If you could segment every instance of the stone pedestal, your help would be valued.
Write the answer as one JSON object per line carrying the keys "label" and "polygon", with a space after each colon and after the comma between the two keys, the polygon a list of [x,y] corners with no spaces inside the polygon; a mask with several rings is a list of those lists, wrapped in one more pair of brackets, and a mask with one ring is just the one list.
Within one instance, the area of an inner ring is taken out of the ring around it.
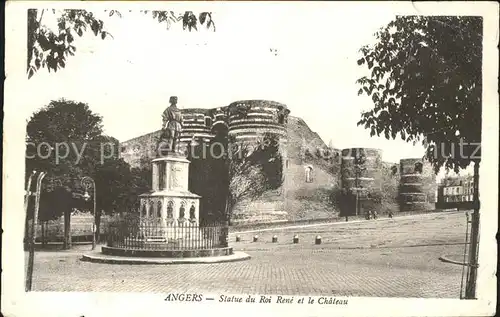
{"label": "stone pedestal", "polygon": [[[178,234],[179,228],[193,226],[199,224],[199,199],[202,197],[188,191],[189,162],[186,158],[178,154],[170,154],[165,157],[154,159],[152,162],[152,191],[144,194],[140,195],[140,207],[139,212],[140,218],[145,220],[156,227],[162,228],[162,235],[171,239],[172,237],[183,238]],[[180,230],[186,234],[192,234],[191,230]]]}

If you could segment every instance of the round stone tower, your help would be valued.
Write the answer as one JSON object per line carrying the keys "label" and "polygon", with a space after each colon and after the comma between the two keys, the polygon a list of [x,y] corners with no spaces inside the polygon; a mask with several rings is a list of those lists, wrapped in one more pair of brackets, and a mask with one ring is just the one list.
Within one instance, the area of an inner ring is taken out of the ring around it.
{"label": "round stone tower", "polygon": [[[289,111],[285,105],[274,101],[256,100],[246,100],[234,102],[227,107],[226,111],[228,118],[228,134],[234,142],[247,145],[254,148],[263,142],[266,135],[276,137],[279,145],[279,151],[282,157],[283,164],[285,164],[287,157],[286,149],[287,137],[287,131],[286,127]],[[281,221],[286,220],[286,216],[283,185],[282,187],[272,190],[268,190],[258,197],[247,198],[237,202],[233,212],[233,223],[266,222]]]}
{"label": "round stone tower", "polygon": [[286,122],[289,111],[285,105],[277,102],[261,100],[247,100],[243,101],[238,101],[233,103],[228,106],[229,122],[229,134],[234,136],[236,140],[254,141],[259,140],[266,133],[270,133],[278,136],[284,141],[286,141]]}
{"label": "round stone tower", "polygon": [[[381,191],[380,175],[382,168],[381,150],[372,148],[350,148],[341,150],[341,179],[342,187],[346,202],[343,205],[342,215],[352,215],[361,214],[367,209],[374,209],[372,197]],[[357,208],[355,204],[359,204]]]}
{"label": "round stone tower", "polygon": [[190,108],[186,109],[182,109],[183,119],[183,130],[180,139],[180,141],[184,143],[189,144],[194,137],[199,141],[209,142],[213,137],[211,131],[213,120],[209,114],[207,109],[199,109]]}
{"label": "round stone tower", "polygon": [[400,159],[400,184],[399,189],[400,211],[410,211],[429,210],[435,208],[437,184],[436,181],[436,176],[430,163],[419,158],[412,158],[408,159]]}

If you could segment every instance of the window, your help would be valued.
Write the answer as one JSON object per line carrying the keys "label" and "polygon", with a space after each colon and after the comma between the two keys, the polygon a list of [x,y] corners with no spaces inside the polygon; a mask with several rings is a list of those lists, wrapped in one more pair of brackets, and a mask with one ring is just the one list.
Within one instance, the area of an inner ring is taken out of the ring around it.
{"label": "window", "polygon": [[211,127],[212,125],[212,118],[209,117],[205,117],[205,124],[207,127]]}
{"label": "window", "polygon": [[279,113],[278,116],[278,123],[280,124],[284,124],[285,118],[285,114],[283,113]]}
{"label": "window", "polygon": [[125,152],[126,151],[126,147],[124,146],[121,147],[121,152]]}
{"label": "window", "polygon": [[423,169],[423,164],[421,162],[417,162],[414,167],[415,173],[421,174]]}
{"label": "window", "polygon": [[312,173],[313,169],[311,166],[307,166],[306,168],[305,166],[305,179],[306,183],[312,183],[313,181],[313,177]]}

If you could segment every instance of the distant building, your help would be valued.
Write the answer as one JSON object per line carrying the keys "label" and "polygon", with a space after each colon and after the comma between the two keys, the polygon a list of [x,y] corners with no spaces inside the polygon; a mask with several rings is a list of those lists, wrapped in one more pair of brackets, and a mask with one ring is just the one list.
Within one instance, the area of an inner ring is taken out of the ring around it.
{"label": "distant building", "polygon": [[469,175],[461,176],[444,177],[438,186],[438,200],[436,206],[438,208],[450,208],[469,209],[473,208],[474,190],[474,185],[473,176]]}
{"label": "distant building", "polygon": [[455,202],[472,202],[473,200],[474,189],[473,178],[470,174],[465,176],[457,177],[448,177],[444,179],[440,185],[442,189],[442,202],[448,203]]}

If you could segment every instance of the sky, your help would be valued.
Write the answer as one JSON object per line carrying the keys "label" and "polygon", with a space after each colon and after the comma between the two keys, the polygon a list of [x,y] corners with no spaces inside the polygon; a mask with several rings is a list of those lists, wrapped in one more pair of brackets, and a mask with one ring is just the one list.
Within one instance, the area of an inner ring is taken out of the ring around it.
{"label": "sky", "polygon": [[[358,87],[354,81],[366,74],[366,69],[357,65],[360,47],[375,42],[374,33],[396,16],[384,6],[334,6],[323,3],[314,5],[270,5],[264,11],[262,6],[219,6],[212,13],[216,26],[216,31],[185,32],[180,23],[169,29],[141,12],[122,10],[122,19],[96,9],[95,14],[102,17],[106,29],[114,36],[103,41],[89,33],[78,39],[76,55],[69,58],[64,69],[54,74],[42,69],[27,81],[27,92],[24,101],[27,121],[32,112],[55,99],[64,98],[88,103],[92,111],[102,116],[105,133],[123,141],[157,130],[161,125],[161,113],[168,105],[168,96],[177,95],[180,108],[208,108],[225,106],[237,100],[252,99],[265,99],[285,103],[291,111],[291,115],[303,118],[312,130],[318,133],[325,142],[337,148],[358,147],[373,147],[382,149],[384,161],[397,162],[402,158],[423,157],[424,148],[400,141],[368,136],[370,131],[356,125],[362,111],[374,106],[369,98],[357,95]],[[55,20],[47,13],[42,22],[51,28]]]}

